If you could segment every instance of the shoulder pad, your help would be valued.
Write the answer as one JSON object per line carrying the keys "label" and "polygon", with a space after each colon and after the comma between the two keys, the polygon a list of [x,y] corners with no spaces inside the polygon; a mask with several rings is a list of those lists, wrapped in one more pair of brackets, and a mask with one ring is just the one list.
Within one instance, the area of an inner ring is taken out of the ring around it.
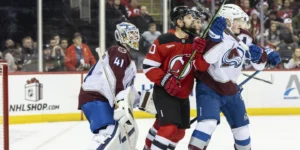
{"label": "shoulder pad", "polygon": [[163,44],[165,44],[173,42],[182,42],[184,41],[184,43],[192,43],[193,41],[193,39],[191,38],[185,40],[182,40],[176,37],[174,33],[166,33],[161,35],[157,38],[160,45]]}
{"label": "shoulder pad", "polygon": [[164,44],[172,42],[175,42],[177,39],[175,35],[171,33],[166,33],[161,35],[157,38],[159,43],[160,44]]}

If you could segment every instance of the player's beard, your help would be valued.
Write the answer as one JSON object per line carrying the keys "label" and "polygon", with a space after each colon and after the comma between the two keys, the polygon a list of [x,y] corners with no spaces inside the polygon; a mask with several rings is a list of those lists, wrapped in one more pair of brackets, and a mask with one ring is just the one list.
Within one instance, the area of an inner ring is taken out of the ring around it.
{"label": "player's beard", "polygon": [[186,33],[191,36],[195,36],[196,32],[195,33],[196,29],[193,27],[193,23],[191,23],[188,27],[185,21],[183,21],[184,25],[185,26],[181,27],[181,30],[185,32]]}

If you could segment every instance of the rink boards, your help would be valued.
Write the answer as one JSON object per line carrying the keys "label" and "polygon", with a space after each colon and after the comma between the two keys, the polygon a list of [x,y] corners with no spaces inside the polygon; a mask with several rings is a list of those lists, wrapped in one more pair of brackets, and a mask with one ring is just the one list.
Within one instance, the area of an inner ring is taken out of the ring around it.
{"label": "rink boards", "polygon": [[[10,124],[39,122],[72,121],[83,120],[85,119],[82,113],[78,109],[78,95],[81,84],[85,76],[85,73],[64,73],[66,74],[56,73],[52,74],[46,73],[36,73],[32,74],[13,74],[9,75],[9,96]],[[243,98],[247,107],[249,115],[300,115],[300,72],[294,71],[263,71],[255,77],[274,83],[268,83],[254,79],[251,80],[244,85]],[[142,73],[138,73],[135,84],[135,87],[139,90],[145,90],[152,88],[152,84]],[[195,116],[196,112],[195,91],[190,95],[191,107],[191,116]],[[155,116],[136,110],[133,114],[138,118],[150,118]],[[246,79],[246,76],[241,75],[239,79],[239,83]],[[33,77],[37,81],[33,83],[27,83],[27,80],[31,80]],[[254,72],[248,71],[243,73],[250,74]]]}

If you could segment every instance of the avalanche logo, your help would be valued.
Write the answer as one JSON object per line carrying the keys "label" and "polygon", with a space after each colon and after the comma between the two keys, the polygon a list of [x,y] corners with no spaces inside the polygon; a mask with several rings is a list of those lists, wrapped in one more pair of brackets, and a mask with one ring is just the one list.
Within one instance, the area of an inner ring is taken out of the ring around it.
{"label": "avalanche logo", "polygon": [[[174,75],[174,76],[179,77],[179,76],[181,73],[183,69],[187,63],[191,55],[189,54],[187,55],[178,55],[172,58],[169,64],[170,71],[169,72]],[[187,66],[187,67],[181,78],[183,78],[188,75],[192,68],[191,64],[190,62]]]}
{"label": "avalanche logo", "polygon": [[240,48],[238,46],[236,50],[236,48],[229,50],[223,55],[222,59],[222,63],[221,67],[226,67],[235,66],[233,67],[238,68],[242,63],[243,58],[244,54],[244,51]]}

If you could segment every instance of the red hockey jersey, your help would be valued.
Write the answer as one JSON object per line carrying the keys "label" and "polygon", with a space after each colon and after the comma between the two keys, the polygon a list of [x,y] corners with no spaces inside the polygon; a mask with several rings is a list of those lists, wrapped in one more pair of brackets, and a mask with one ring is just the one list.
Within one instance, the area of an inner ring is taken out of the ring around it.
{"label": "red hockey jersey", "polygon": [[[143,70],[147,78],[151,81],[160,86],[161,79],[165,76],[166,73],[170,73],[177,77],[180,75],[184,67],[187,63],[193,51],[192,48],[193,39],[191,38],[180,39],[172,33],[167,33],[160,36],[155,40],[150,49],[144,60],[143,65]],[[177,93],[176,97],[183,98],[188,98],[192,91],[194,83],[194,78],[193,74],[194,70],[192,63],[189,63],[187,68],[180,80],[181,86],[181,91]]]}

